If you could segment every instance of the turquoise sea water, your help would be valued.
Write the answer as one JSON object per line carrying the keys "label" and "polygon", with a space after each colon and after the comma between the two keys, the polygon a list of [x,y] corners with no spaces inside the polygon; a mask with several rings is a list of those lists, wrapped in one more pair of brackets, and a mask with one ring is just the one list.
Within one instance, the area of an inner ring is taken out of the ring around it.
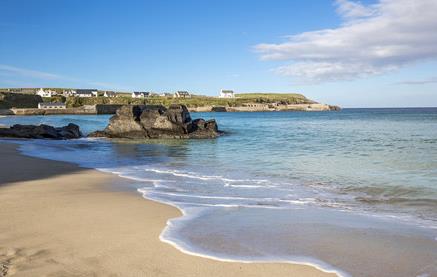
{"label": "turquoise sea water", "polygon": [[[175,205],[185,212],[184,217],[172,221],[160,237],[184,251],[222,259],[254,261],[259,260],[272,260],[310,262],[326,269],[336,269],[355,276],[392,276],[391,272],[379,267],[364,269],[365,263],[357,264],[352,261],[365,259],[350,249],[353,243],[367,239],[393,246],[379,251],[390,251],[385,259],[369,258],[367,268],[373,264],[386,264],[413,255],[396,276],[437,276],[437,129],[437,109],[430,108],[412,109],[346,109],[340,112],[194,113],[192,117],[215,118],[226,135],[214,140],[157,141],[147,142],[110,141],[98,139],[83,139],[72,141],[21,141],[21,149],[26,154],[58,160],[72,161],[81,165],[115,173],[132,181],[145,197]],[[110,116],[67,116],[0,117],[0,124],[8,125],[17,123],[28,124],[44,123],[59,126],[72,122],[78,124],[85,133],[104,128]],[[361,249],[361,253],[372,253],[372,243]],[[403,253],[412,245],[416,245],[419,250]],[[330,249],[330,254],[322,252],[322,248]],[[351,258],[345,260],[337,258],[345,255]]]}

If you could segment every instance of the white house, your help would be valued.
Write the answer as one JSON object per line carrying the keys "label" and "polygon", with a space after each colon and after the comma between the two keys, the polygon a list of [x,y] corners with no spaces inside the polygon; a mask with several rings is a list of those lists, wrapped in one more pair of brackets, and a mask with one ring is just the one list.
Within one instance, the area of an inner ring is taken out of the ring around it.
{"label": "white house", "polygon": [[67,97],[71,97],[76,95],[76,91],[74,90],[64,90],[62,94],[63,94],[63,96]]}
{"label": "white house", "polygon": [[115,92],[113,91],[105,91],[103,95],[105,97],[115,97],[117,96]]}
{"label": "white house", "polygon": [[97,97],[98,95],[98,94],[97,90],[91,89],[78,89],[74,95],[74,96],[81,97]]}
{"label": "white house", "polygon": [[132,98],[144,98],[149,96],[150,94],[150,92],[133,92],[132,94]]}
{"label": "white house", "polygon": [[191,96],[189,92],[187,91],[178,91],[174,93],[174,97],[177,98],[191,98]]}
{"label": "white house", "polygon": [[38,103],[38,109],[66,109],[66,104],[62,103]]}
{"label": "white house", "polygon": [[158,95],[161,97],[171,97],[175,96],[171,93],[162,93]]}
{"label": "white house", "polygon": [[219,98],[235,98],[234,91],[232,90],[227,90],[221,89],[220,93]]}
{"label": "white house", "polygon": [[39,88],[41,89],[37,90],[36,94],[42,97],[51,97],[57,94],[55,91],[49,90],[44,90],[43,88]]}

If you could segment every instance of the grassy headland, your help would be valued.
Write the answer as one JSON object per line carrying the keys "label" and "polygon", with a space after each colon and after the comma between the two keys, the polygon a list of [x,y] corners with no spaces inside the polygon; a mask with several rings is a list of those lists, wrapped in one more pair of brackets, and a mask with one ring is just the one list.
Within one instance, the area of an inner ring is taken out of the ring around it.
{"label": "grassy headland", "polygon": [[310,104],[315,102],[306,98],[306,97],[300,94],[261,93],[249,93],[245,94],[237,94],[235,98],[221,98],[206,96],[199,96],[195,95],[190,98],[179,98],[155,96],[144,98],[132,98],[129,96],[120,96],[111,98],[103,97],[84,98],[68,97],[66,100],[67,107],[79,107],[84,105],[107,104],[158,104],[168,106],[174,103],[183,104],[189,107],[217,106],[232,107],[241,106],[248,103],[263,103],[267,104],[269,103],[292,104]]}
{"label": "grassy headland", "polygon": [[[52,97],[42,98],[34,93],[29,93],[27,88],[26,93],[18,92],[8,92],[0,90],[0,109],[11,109],[16,108],[13,113],[22,115],[33,114],[49,114],[37,108],[39,102],[61,102],[66,104],[67,110],[64,110],[65,113],[93,113],[89,107],[94,107],[105,110],[105,113],[116,111],[114,106],[125,105],[143,105],[147,104],[169,106],[172,104],[181,104],[185,105],[192,111],[199,111],[203,112],[212,111],[283,111],[289,110],[300,111],[315,111],[338,110],[339,107],[321,104],[307,98],[304,95],[296,93],[244,93],[236,94],[234,98],[223,98],[208,96],[196,95],[186,98],[180,98],[171,96],[154,95],[142,98],[132,98],[131,94],[117,92],[115,97],[104,97],[104,93],[99,91],[97,97],[83,97],[56,95]],[[63,113],[60,111],[53,111],[54,114]],[[112,107],[109,112],[105,107]],[[17,108],[21,108],[21,111],[16,111]]]}

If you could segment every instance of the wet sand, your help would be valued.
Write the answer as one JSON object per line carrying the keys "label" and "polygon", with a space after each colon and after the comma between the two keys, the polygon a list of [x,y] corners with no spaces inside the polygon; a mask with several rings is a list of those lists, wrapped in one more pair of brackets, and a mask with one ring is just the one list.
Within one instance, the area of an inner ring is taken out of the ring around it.
{"label": "wet sand", "polygon": [[144,199],[133,190],[119,189],[119,185],[127,181],[109,174],[82,168],[71,164],[28,157],[19,154],[14,144],[0,143],[0,276],[335,276],[305,265],[260,263],[221,262],[182,253],[172,246],[160,241],[159,236],[168,219],[180,216],[180,212],[176,208]]}

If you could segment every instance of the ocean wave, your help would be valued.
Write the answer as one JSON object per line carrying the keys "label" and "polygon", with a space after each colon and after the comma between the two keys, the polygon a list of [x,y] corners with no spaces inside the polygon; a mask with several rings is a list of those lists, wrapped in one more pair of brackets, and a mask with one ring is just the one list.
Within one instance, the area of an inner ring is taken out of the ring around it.
{"label": "ocean wave", "polygon": [[222,181],[226,186],[253,187],[260,187],[262,186],[250,185],[232,185],[228,183],[237,183],[239,182],[244,183],[248,183],[265,184],[264,187],[266,186],[273,187],[274,185],[269,180],[261,179],[234,179],[218,175],[204,175],[192,172],[186,172],[177,170],[163,169],[149,168],[145,168],[144,171],[156,173],[161,174],[166,174],[185,178],[202,180],[206,181],[211,180],[215,180]]}
{"label": "ocean wave", "polygon": [[437,199],[429,198],[403,198],[399,197],[389,198],[384,198],[356,197],[355,199],[358,201],[373,204],[400,204],[410,206],[420,206],[432,208],[437,208]]}

